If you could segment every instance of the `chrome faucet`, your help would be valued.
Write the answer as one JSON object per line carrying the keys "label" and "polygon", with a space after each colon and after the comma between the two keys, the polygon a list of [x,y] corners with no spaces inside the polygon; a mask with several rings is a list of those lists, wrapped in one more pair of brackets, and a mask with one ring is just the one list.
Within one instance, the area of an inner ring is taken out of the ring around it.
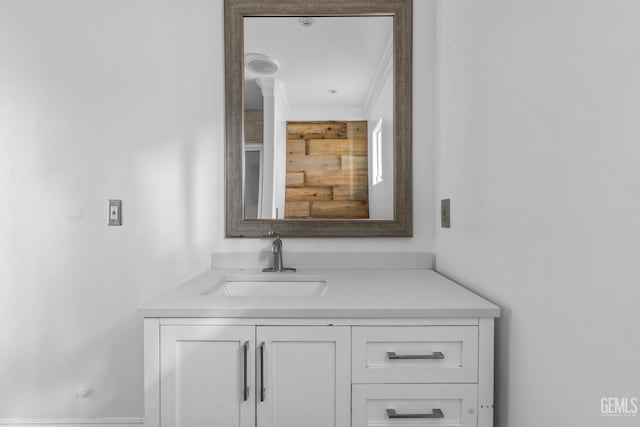
{"label": "chrome faucet", "polygon": [[272,248],[273,262],[272,267],[264,268],[263,272],[294,272],[297,270],[294,268],[290,268],[284,267],[283,260],[282,245],[282,241],[280,238],[280,236],[272,232],[269,234],[276,237],[272,243]]}

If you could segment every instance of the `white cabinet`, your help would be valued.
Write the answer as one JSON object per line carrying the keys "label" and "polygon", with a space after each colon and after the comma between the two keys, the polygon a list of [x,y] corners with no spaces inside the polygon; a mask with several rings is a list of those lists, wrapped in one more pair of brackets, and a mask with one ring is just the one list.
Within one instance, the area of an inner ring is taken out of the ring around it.
{"label": "white cabinet", "polygon": [[350,327],[288,327],[257,327],[259,383],[263,382],[264,392],[258,391],[257,418],[258,427],[348,427],[350,423],[350,395],[351,391],[350,370]]}
{"label": "white cabinet", "polygon": [[353,382],[358,383],[476,383],[478,378],[478,326],[421,326],[417,327],[353,327]]}
{"label": "white cabinet", "polygon": [[351,359],[350,327],[329,327],[178,325],[164,325],[160,327],[159,348],[159,423],[145,423],[165,427],[196,427],[207,426],[218,427],[350,427]]}
{"label": "white cabinet", "polygon": [[478,326],[421,326],[417,327],[354,327],[352,332],[353,354],[353,366],[352,427],[393,426],[399,423],[414,426],[446,425],[463,427],[478,426]]}
{"label": "white cabinet", "polygon": [[153,427],[361,427],[446,425],[464,427],[491,427],[493,423],[493,318],[411,319],[281,319],[145,318],[145,426]]}
{"label": "white cabinet", "polygon": [[400,424],[413,427],[422,426],[440,425],[466,427],[477,426],[477,386],[473,384],[370,384],[361,385],[353,385],[353,427],[363,427],[374,426],[379,427],[396,425]]}
{"label": "white cabinet", "polygon": [[161,327],[160,338],[160,417],[162,427],[197,427],[202,426],[249,427],[255,425],[255,409],[252,385],[255,381],[255,369],[254,354],[255,328],[248,326],[187,326],[172,325]]}

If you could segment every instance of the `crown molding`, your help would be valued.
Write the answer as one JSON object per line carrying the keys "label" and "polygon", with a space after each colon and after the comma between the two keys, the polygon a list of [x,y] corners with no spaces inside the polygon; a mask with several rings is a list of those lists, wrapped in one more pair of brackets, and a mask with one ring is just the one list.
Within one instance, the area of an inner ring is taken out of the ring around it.
{"label": "crown molding", "polygon": [[380,59],[372,80],[370,84],[364,101],[363,108],[368,118],[376,102],[379,97],[385,82],[393,68],[393,40],[390,38]]}

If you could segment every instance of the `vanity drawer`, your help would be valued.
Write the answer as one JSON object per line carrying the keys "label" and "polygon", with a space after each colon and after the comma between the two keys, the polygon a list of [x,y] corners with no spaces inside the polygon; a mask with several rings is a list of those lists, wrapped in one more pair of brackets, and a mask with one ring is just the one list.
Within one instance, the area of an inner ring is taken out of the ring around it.
{"label": "vanity drawer", "polygon": [[478,362],[478,329],[474,326],[426,326],[424,327],[353,327],[352,332],[352,383],[476,383]]}
{"label": "vanity drawer", "polygon": [[458,426],[466,427],[477,426],[477,385],[473,384],[357,384],[352,386],[352,427],[392,426],[417,427],[437,425]]}

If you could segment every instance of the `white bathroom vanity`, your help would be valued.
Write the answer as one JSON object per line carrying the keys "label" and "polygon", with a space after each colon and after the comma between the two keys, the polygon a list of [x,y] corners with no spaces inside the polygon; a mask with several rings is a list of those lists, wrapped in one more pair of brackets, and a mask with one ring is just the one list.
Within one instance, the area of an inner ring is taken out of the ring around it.
{"label": "white bathroom vanity", "polygon": [[434,425],[489,427],[493,425],[494,321],[500,308],[433,271],[430,254],[294,254],[289,258],[299,271],[291,273],[262,273],[257,256],[224,254],[214,255],[214,267],[139,309],[144,319],[145,359],[145,426],[150,427],[303,427],[427,426]]}

